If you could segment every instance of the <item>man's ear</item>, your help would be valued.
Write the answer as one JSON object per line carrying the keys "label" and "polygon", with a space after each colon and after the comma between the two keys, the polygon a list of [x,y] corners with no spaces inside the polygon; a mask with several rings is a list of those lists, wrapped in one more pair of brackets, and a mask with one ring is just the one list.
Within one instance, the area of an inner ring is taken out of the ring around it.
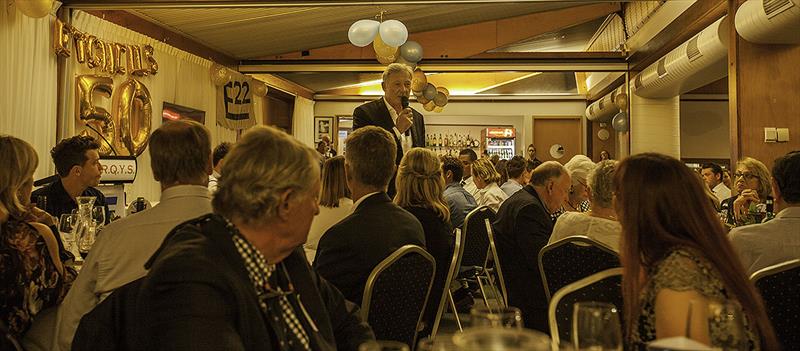
{"label": "man's ear", "polygon": [[770,183],[771,181],[772,192],[772,196],[773,196],[775,200],[782,199],[782,196],[780,188],[774,178],[771,178]]}
{"label": "man's ear", "polygon": [[445,179],[454,179],[454,175],[452,171],[451,170],[447,170],[444,175],[445,177]]}
{"label": "man's ear", "polygon": [[291,189],[287,189],[282,192],[279,197],[279,203],[277,212],[277,216],[283,221],[287,221],[291,220],[291,214],[293,207],[292,196],[295,191]]}
{"label": "man's ear", "polygon": [[387,91],[386,82],[383,82],[382,80],[381,85],[382,89],[385,93]]}
{"label": "man's ear", "polygon": [[80,176],[82,172],[82,166],[78,165],[73,165],[70,169],[69,173],[67,174],[70,176]]}

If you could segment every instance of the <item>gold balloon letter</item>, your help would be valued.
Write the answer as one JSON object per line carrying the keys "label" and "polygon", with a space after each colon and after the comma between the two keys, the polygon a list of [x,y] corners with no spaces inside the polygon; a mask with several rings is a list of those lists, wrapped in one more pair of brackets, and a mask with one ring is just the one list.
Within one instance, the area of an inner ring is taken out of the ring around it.
{"label": "gold balloon letter", "polygon": [[86,34],[73,29],[73,39],[75,44],[76,58],[77,62],[82,63],[86,62],[87,50],[87,38]]}
{"label": "gold balloon letter", "polygon": [[158,68],[159,68],[157,63],[153,56],[154,48],[148,44],[143,47],[143,55],[146,62],[146,69],[149,73],[154,75],[157,74]]}
{"label": "gold balloon letter", "polygon": [[70,42],[70,28],[64,24],[61,20],[56,19],[54,23],[54,31],[53,36],[54,50],[57,55],[63,57],[69,57],[71,53],[69,48]]}
{"label": "gold balloon letter", "polygon": [[88,54],[87,67],[92,68],[99,67],[103,69],[105,65],[105,52],[106,48],[102,41],[93,35],[89,35],[87,42]]}
{"label": "gold balloon letter", "polygon": [[130,78],[120,86],[115,98],[115,114],[120,122],[120,136],[122,143],[132,156],[139,156],[146,148],[151,128],[151,120],[152,110],[150,93],[146,87],[140,82],[134,78]]}
{"label": "gold balloon letter", "polygon": [[113,73],[118,74],[125,75],[127,71],[125,66],[123,62],[122,55],[125,54],[128,56],[128,49],[127,45],[122,44],[118,43],[114,43],[112,51],[116,61],[115,72]]}
{"label": "gold balloon letter", "polygon": [[127,66],[129,74],[138,76],[142,76],[147,75],[147,71],[144,69],[142,67],[141,49],[135,45],[129,45],[128,48],[127,62]]}
{"label": "gold balloon letter", "polygon": [[77,84],[76,101],[78,121],[81,125],[87,124],[91,126],[101,133],[102,137],[94,136],[92,132],[87,129],[80,133],[82,135],[89,135],[96,139],[101,146],[99,153],[107,155],[112,151],[109,145],[102,139],[104,138],[110,142],[115,139],[115,126],[113,118],[108,111],[101,107],[95,107],[92,100],[94,93],[99,93],[103,95],[107,98],[111,97],[113,88],[112,87],[113,82],[111,78],[107,77],[90,75],[82,75],[77,77]]}

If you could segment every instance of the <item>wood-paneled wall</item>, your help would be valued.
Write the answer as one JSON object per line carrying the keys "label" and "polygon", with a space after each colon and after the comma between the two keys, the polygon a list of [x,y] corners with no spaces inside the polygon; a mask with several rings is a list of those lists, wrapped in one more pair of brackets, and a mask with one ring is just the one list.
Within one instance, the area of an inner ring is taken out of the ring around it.
{"label": "wood-paneled wall", "polygon": [[[800,150],[800,64],[800,45],[766,45],[747,42],[734,32],[730,34],[736,38],[735,45],[731,45],[729,53],[729,90],[731,129],[731,161],[746,156],[756,158],[770,167],[776,158],[794,150]],[[790,141],[783,143],[764,143],[764,127],[790,128]],[[731,6],[736,6],[739,1],[732,1]]]}

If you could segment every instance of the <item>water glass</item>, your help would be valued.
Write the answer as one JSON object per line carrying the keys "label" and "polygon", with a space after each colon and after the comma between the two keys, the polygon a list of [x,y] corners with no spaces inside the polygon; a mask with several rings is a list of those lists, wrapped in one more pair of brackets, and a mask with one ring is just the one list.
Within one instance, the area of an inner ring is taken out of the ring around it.
{"label": "water glass", "polygon": [[446,337],[442,336],[434,339],[426,338],[420,341],[417,346],[416,351],[452,351],[457,349],[450,336]]}
{"label": "water glass", "polygon": [[371,341],[363,343],[359,346],[358,351],[410,351],[410,348],[404,343],[396,341],[382,340],[375,341]]}
{"label": "water glass", "polygon": [[105,208],[102,206],[94,206],[92,209],[92,218],[99,228],[100,227],[104,226],[106,221]]}
{"label": "water glass", "polygon": [[62,214],[60,217],[58,226],[59,232],[66,249],[69,251],[72,251],[75,241],[74,227],[77,219],[77,214]]}
{"label": "water glass", "polygon": [[572,336],[574,348],[578,350],[606,351],[611,350],[622,350],[622,342],[620,321],[616,307],[612,304],[596,302],[579,302],[574,305],[572,324]]}
{"label": "water glass", "polygon": [[462,333],[454,334],[453,341],[459,350],[464,351],[482,351],[486,350],[499,351],[551,351],[551,342],[548,336],[540,332],[524,329],[514,329],[491,327],[466,328]]}
{"label": "water glass", "polygon": [[81,257],[85,259],[94,243],[96,238],[96,234],[97,226],[93,223],[89,223],[85,228],[85,230],[79,235],[78,242],[78,250]]}
{"label": "water glass", "polygon": [[484,305],[479,305],[472,308],[470,312],[471,318],[471,327],[488,327],[521,329],[523,326],[523,322],[520,310],[515,307],[500,307],[490,308]]}
{"label": "water glass", "polygon": [[743,319],[743,313],[739,304],[733,301],[727,301],[711,300],[708,305],[708,322],[709,338],[712,346],[715,350],[730,351],[749,350],[749,345],[748,338],[745,331]]}

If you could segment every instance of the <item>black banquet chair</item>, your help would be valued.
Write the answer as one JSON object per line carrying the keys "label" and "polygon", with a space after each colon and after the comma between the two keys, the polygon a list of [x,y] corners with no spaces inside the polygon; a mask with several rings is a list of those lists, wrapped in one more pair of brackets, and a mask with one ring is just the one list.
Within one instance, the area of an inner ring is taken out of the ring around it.
{"label": "black banquet chair", "polygon": [[418,327],[422,317],[435,274],[435,262],[433,257],[421,247],[414,245],[404,245],[386,258],[375,267],[368,278],[361,306],[362,316],[372,328],[378,340],[390,340],[402,342],[408,345],[414,345],[417,337]]}
{"label": "black banquet chair", "polygon": [[[488,283],[501,306],[507,306],[507,294],[495,247],[491,223],[495,222],[496,214],[489,206],[481,206],[470,212],[465,219],[462,233],[464,245],[460,265],[459,280],[475,280],[479,287],[486,306],[490,306],[487,296],[486,288],[484,281]],[[497,284],[499,288],[495,285],[495,277],[497,277]]]}
{"label": "black banquet chair", "polygon": [[546,246],[540,251],[538,258],[541,277],[546,296],[550,299],[554,293],[563,287],[582,278],[604,270],[621,266],[618,254],[609,247],[586,236],[570,236]]}
{"label": "black banquet chair", "polygon": [[556,345],[562,340],[571,341],[571,333],[574,304],[578,302],[600,302],[612,304],[616,307],[619,316],[622,316],[623,300],[621,286],[623,269],[619,267],[599,272],[569,284],[556,292],[550,301],[548,311],[548,316],[551,338]]}
{"label": "black banquet chair", "polygon": [[754,273],[750,278],[760,292],[766,306],[767,314],[784,349],[788,350],[800,346],[800,258],[789,261],[762,269]]}

